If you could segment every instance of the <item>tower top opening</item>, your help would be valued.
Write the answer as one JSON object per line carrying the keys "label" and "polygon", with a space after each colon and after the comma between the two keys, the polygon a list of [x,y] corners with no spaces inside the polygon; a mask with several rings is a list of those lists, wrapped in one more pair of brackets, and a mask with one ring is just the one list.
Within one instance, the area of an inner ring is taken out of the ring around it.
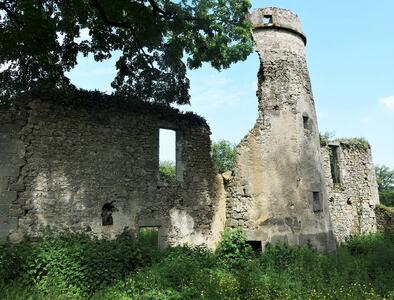
{"label": "tower top opening", "polygon": [[275,28],[276,29],[281,29],[286,31],[290,31],[299,35],[306,45],[306,37],[302,30],[301,23],[297,15],[289,10],[275,7],[268,7],[254,10],[249,16],[249,18],[253,25],[253,30],[267,30]]}

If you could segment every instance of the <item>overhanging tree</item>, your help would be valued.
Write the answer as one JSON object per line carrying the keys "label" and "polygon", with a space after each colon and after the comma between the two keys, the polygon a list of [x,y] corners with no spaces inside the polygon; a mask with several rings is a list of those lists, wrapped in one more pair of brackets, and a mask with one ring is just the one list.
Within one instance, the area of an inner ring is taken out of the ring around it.
{"label": "overhanging tree", "polygon": [[393,170],[386,166],[382,165],[380,166],[376,166],[375,169],[377,179],[380,201],[381,203],[388,206],[394,206],[394,170]]}
{"label": "overhanging tree", "polygon": [[[116,93],[149,101],[168,103],[188,104],[190,99],[187,70],[201,67],[204,62],[208,62],[218,70],[229,67],[232,63],[246,59],[252,50],[252,41],[250,33],[250,23],[245,17],[251,5],[249,0],[181,0],[177,1],[163,0],[0,0],[0,64],[2,68],[0,79],[1,90],[0,102],[8,101],[14,95],[36,88],[68,87],[71,83],[64,73],[76,66],[78,54],[88,55],[93,54],[95,61],[102,61],[111,57],[115,51],[120,51],[120,56],[116,63],[117,74],[112,83]],[[82,30],[88,30],[90,39],[79,39]]]}

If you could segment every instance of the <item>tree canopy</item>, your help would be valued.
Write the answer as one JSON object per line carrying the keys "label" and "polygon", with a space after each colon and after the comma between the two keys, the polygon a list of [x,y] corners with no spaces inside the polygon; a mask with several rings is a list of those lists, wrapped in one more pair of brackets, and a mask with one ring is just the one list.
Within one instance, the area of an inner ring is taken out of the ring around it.
{"label": "tree canopy", "polygon": [[[108,59],[117,51],[121,54],[116,63],[117,74],[112,83],[115,93],[150,101],[169,103],[188,104],[190,99],[187,70],[201,67],[204,62],[210,63],[214,68],[221,70],[240,60],[245,60],[252,50],[252,41],[249,22],[246,15],[251,5],[249,0],[86,0],[0,0],[0,83],[2,87],[0,95],[0,102],[6,101],[15,95],[36,88],[48,88],[69,86],[70,82],[65,73],[76,66],[78,53],[86,56],[92,54],[96,62]],[[80,35],[86,31],[90,37],[85,38]]]}
{"label": "tree canopy", "polygon": [[236,155],[235,146],[228,141],[224,140],[220,140],[216,142],[213,142],[211,146],[211,150],[212,162],[215,169],[220,173],[224,173],[224,172],[233,170],[235,166],[235,159]]}

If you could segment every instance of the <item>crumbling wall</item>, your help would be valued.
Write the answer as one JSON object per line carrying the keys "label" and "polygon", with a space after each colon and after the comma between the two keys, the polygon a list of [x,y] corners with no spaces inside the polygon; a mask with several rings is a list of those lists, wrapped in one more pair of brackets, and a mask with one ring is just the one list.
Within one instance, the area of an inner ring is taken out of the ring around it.
{"label": "crumbling wall", "polygon": [[24,126],[25,118],[24,113],[15,111],[14,107],[4,106],[0,108],[0,239],[4,239],[10,232],[15,239],[15,232],[17,228],[18,217],[21,213],[21,208],[22,204],[18,198],[17,193],[25,189],[21,176],[21,168],[25,163],[25,146],[19,138],[19,131]]}
{"label": "crumbling wall", "polygon": [[380,205],[375,208],[377,231],[383,233],[387,233],[393,235],[394,233],[394,210],[393,208],[385,207],[381,205]]}
{"label": "crumbling wall", "polygon": [[309,243],[321,250],[333,250],[335,246],[328,211],[326,188],[323,179],[318,127],[305,53],[306,38],[302,32],[298,17],[289,11],[276,8],[257,9],[250,17],[254,26],[253,35],[261,62],[258,90],[259,104],[259,116],[254,127],[237,146],[236,165],[233,175],[227,182],[227,227],[245,227],[248,240],[264,243],[280,241],[295,245]]}
{"label": "crumbling wall", "polygon": [[[98,105],[76,106],[27,97],[15,102],[13,109],[1,114],[0,124],[2,141],[0,145],[1,161],[1,233],[3,237],[18,227],[18,233],[33,236],[41,235],[47,228],[55,231],[70,230],[77,232],[85,232],[101,237],[113,237],[124,232],[136,234],[141,227],[156,227],[159,231],[160,246],[183,243],[212,245],[215,241],[212,237],[212,224],[217,208],[215,188],[219,187],[210,161],[210,131],[208,125],[198,117],[179,113],[169,108],[159,108],[148,104],[137,110],[133,107],[117,109],[110,104],[103,108]],[[160,127],[175,129],[177,138],[178,181],[171,185],[159,183],[159,131]]]}
{"label": "crumbling wall", "polygon": [[374,210],[379,201],[376,178],[372,159],[370,146],[365,142],[361,140],[354,139],[352,140],[341,140],[330,142],[322,148],[322,153],[324,160],[325,181],[326,181],[329,199],[329,207],[333,228],[334,234],[338,242],[344,242],[351,236],[362,233],[376,232],[376,219]]}

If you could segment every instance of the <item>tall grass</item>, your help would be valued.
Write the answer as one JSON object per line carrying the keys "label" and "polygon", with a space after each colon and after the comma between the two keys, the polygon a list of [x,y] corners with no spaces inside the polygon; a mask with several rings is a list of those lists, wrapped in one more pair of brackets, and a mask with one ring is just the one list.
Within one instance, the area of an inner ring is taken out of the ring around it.
{"label": "tall grass", "polygon": [[289,247],[285,245],[270,245],[261,255],[255,255],[248,248],[241,231],[228,232],[227,230],[217,251],[213,252],[201,247],[175,247],[159,252],[146,239],[138,241],[125,237],[112,241],[97,240],[78,235],[52,236],[40,241],[30,242],[15,246],[3,245],[0,249],[0,298],[5,299],[176,299],[340,299],[394,299],[394,237],[378,234],[355,237],[345,246],[341,246],[335,254],[327,254],[319,253],[307,247]]}

